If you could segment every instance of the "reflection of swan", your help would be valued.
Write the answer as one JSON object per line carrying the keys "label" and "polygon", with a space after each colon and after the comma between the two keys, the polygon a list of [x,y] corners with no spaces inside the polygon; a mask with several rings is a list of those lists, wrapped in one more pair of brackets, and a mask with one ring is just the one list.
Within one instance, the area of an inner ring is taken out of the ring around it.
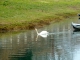
{"label": "reflection of swan", "polygon": [[38,34],[38,30],[35,28],[36,31],[38,35],[39,35],[43,37],[48,37],[46,36],[50,33],[49,32],[45,31],[43,31],[39,33]]}
{"label": "reflection of swan", "polygon": [[73,31],[73,37],[79,37],[80,35],[80,31]]}

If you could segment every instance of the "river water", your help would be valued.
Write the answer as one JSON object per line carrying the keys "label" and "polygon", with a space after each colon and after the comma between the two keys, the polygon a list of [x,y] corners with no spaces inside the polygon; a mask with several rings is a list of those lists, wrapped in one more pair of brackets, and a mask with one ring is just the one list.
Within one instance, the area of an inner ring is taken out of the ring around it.
{"label": "river water", "polygon": [[77,22],[79,21],[75,18],[71,18],[67,19],[64,19],[66,20],[58,23],[52,23],[51,25],[47,26],[43,27],[45,28],[38,29],[39,32],[45,30],[47,30],[49,33],[49,35],[44,37],[45,36],[37,36],[36,32],[33,28],[33,30],[25,31],[17,32],[1,33],[0,36],[0,60],[80,60],[80,36],[79,32],[80,34],[79,30],[78,32],[74,32],[72,27],[71,24],[72,20],[73,22]]}

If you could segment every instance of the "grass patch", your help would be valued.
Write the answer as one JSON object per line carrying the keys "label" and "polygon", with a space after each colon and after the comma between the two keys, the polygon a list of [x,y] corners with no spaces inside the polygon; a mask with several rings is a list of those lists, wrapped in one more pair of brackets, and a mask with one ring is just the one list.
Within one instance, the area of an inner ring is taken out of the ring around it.
{"label": "grass patch", "polygon": [[35,26],[39,26],[40,27],[44,25],[45,24],[50,24],[51,21],[59,21],[65,19],[63,18],[68,18],[72,16],[76,16],[80,11],[79,5],[80,7],[80,1],[78,0],[74,1],[76,0],[70,1],[71,0],[67,1],[69,0],[65,1],[61,0],[60,1],[56,0],[52,1],[54,0],[33,0],[35,1],[31,0],[26,0],[28,1],[24,0],[3,0],[1,1],[0,2],[0,30],[8,30],[6,31],[12,30],[16,30],[27,29],[31,29],[35,27]]}

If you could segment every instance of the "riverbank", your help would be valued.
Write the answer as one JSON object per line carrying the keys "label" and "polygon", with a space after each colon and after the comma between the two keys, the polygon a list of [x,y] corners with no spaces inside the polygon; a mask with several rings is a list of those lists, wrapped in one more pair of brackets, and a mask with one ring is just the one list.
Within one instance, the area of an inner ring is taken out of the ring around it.
{"label": "riverbank", "polygon": [[33,1],[31,0],[27,1],[23,0],[24,1],[20,0],[21,1],[13,0],[15,1],[11,0],[4,0],[0,2],[0,32],[5,31],[12,31],[17,30],[18,32],[18,30],[33,29],[35,27],[39,27],[37,28],[42,27],[45,25],[48,25],[52,22],[58,22],[62,20],[64,20],[71,17],[77,16],[77,15],[80,11],[79,5],[80,7],[80,2],[78,1],[65,1],[67,2],[63,1],[54,1],[54,2],[51,0],[47,1],[49,0],[43,1],[35,1],[37,0]]}

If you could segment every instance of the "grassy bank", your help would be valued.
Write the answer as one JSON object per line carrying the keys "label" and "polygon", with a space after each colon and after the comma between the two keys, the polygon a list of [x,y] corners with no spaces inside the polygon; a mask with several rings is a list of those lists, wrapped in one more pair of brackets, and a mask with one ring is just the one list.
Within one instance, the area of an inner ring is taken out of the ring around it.
{"label": "grassy bank", "polygon": [[77,15],[80,11],[80,6],[79,8],[80,4],[80,1],[78,0],[74,1],[76,0],[71,1],[69,0],[70,1],[66,0],[68,1],[60,0],[61,1],[56,0],[52,1],[54,0],[33,0],[35,1],[31,0],[26,0],[28,1],[24,0],[3,0],[1,1],[0,2],[0,31],[5,31],[16,30],[27,29],[31,29],[38,26],[39,27],[43,26],[44,25],[50,24],[52,20],[53,21],[58,21],[66,19],[64,18],[74,17],[72,16],[77,16]]}

